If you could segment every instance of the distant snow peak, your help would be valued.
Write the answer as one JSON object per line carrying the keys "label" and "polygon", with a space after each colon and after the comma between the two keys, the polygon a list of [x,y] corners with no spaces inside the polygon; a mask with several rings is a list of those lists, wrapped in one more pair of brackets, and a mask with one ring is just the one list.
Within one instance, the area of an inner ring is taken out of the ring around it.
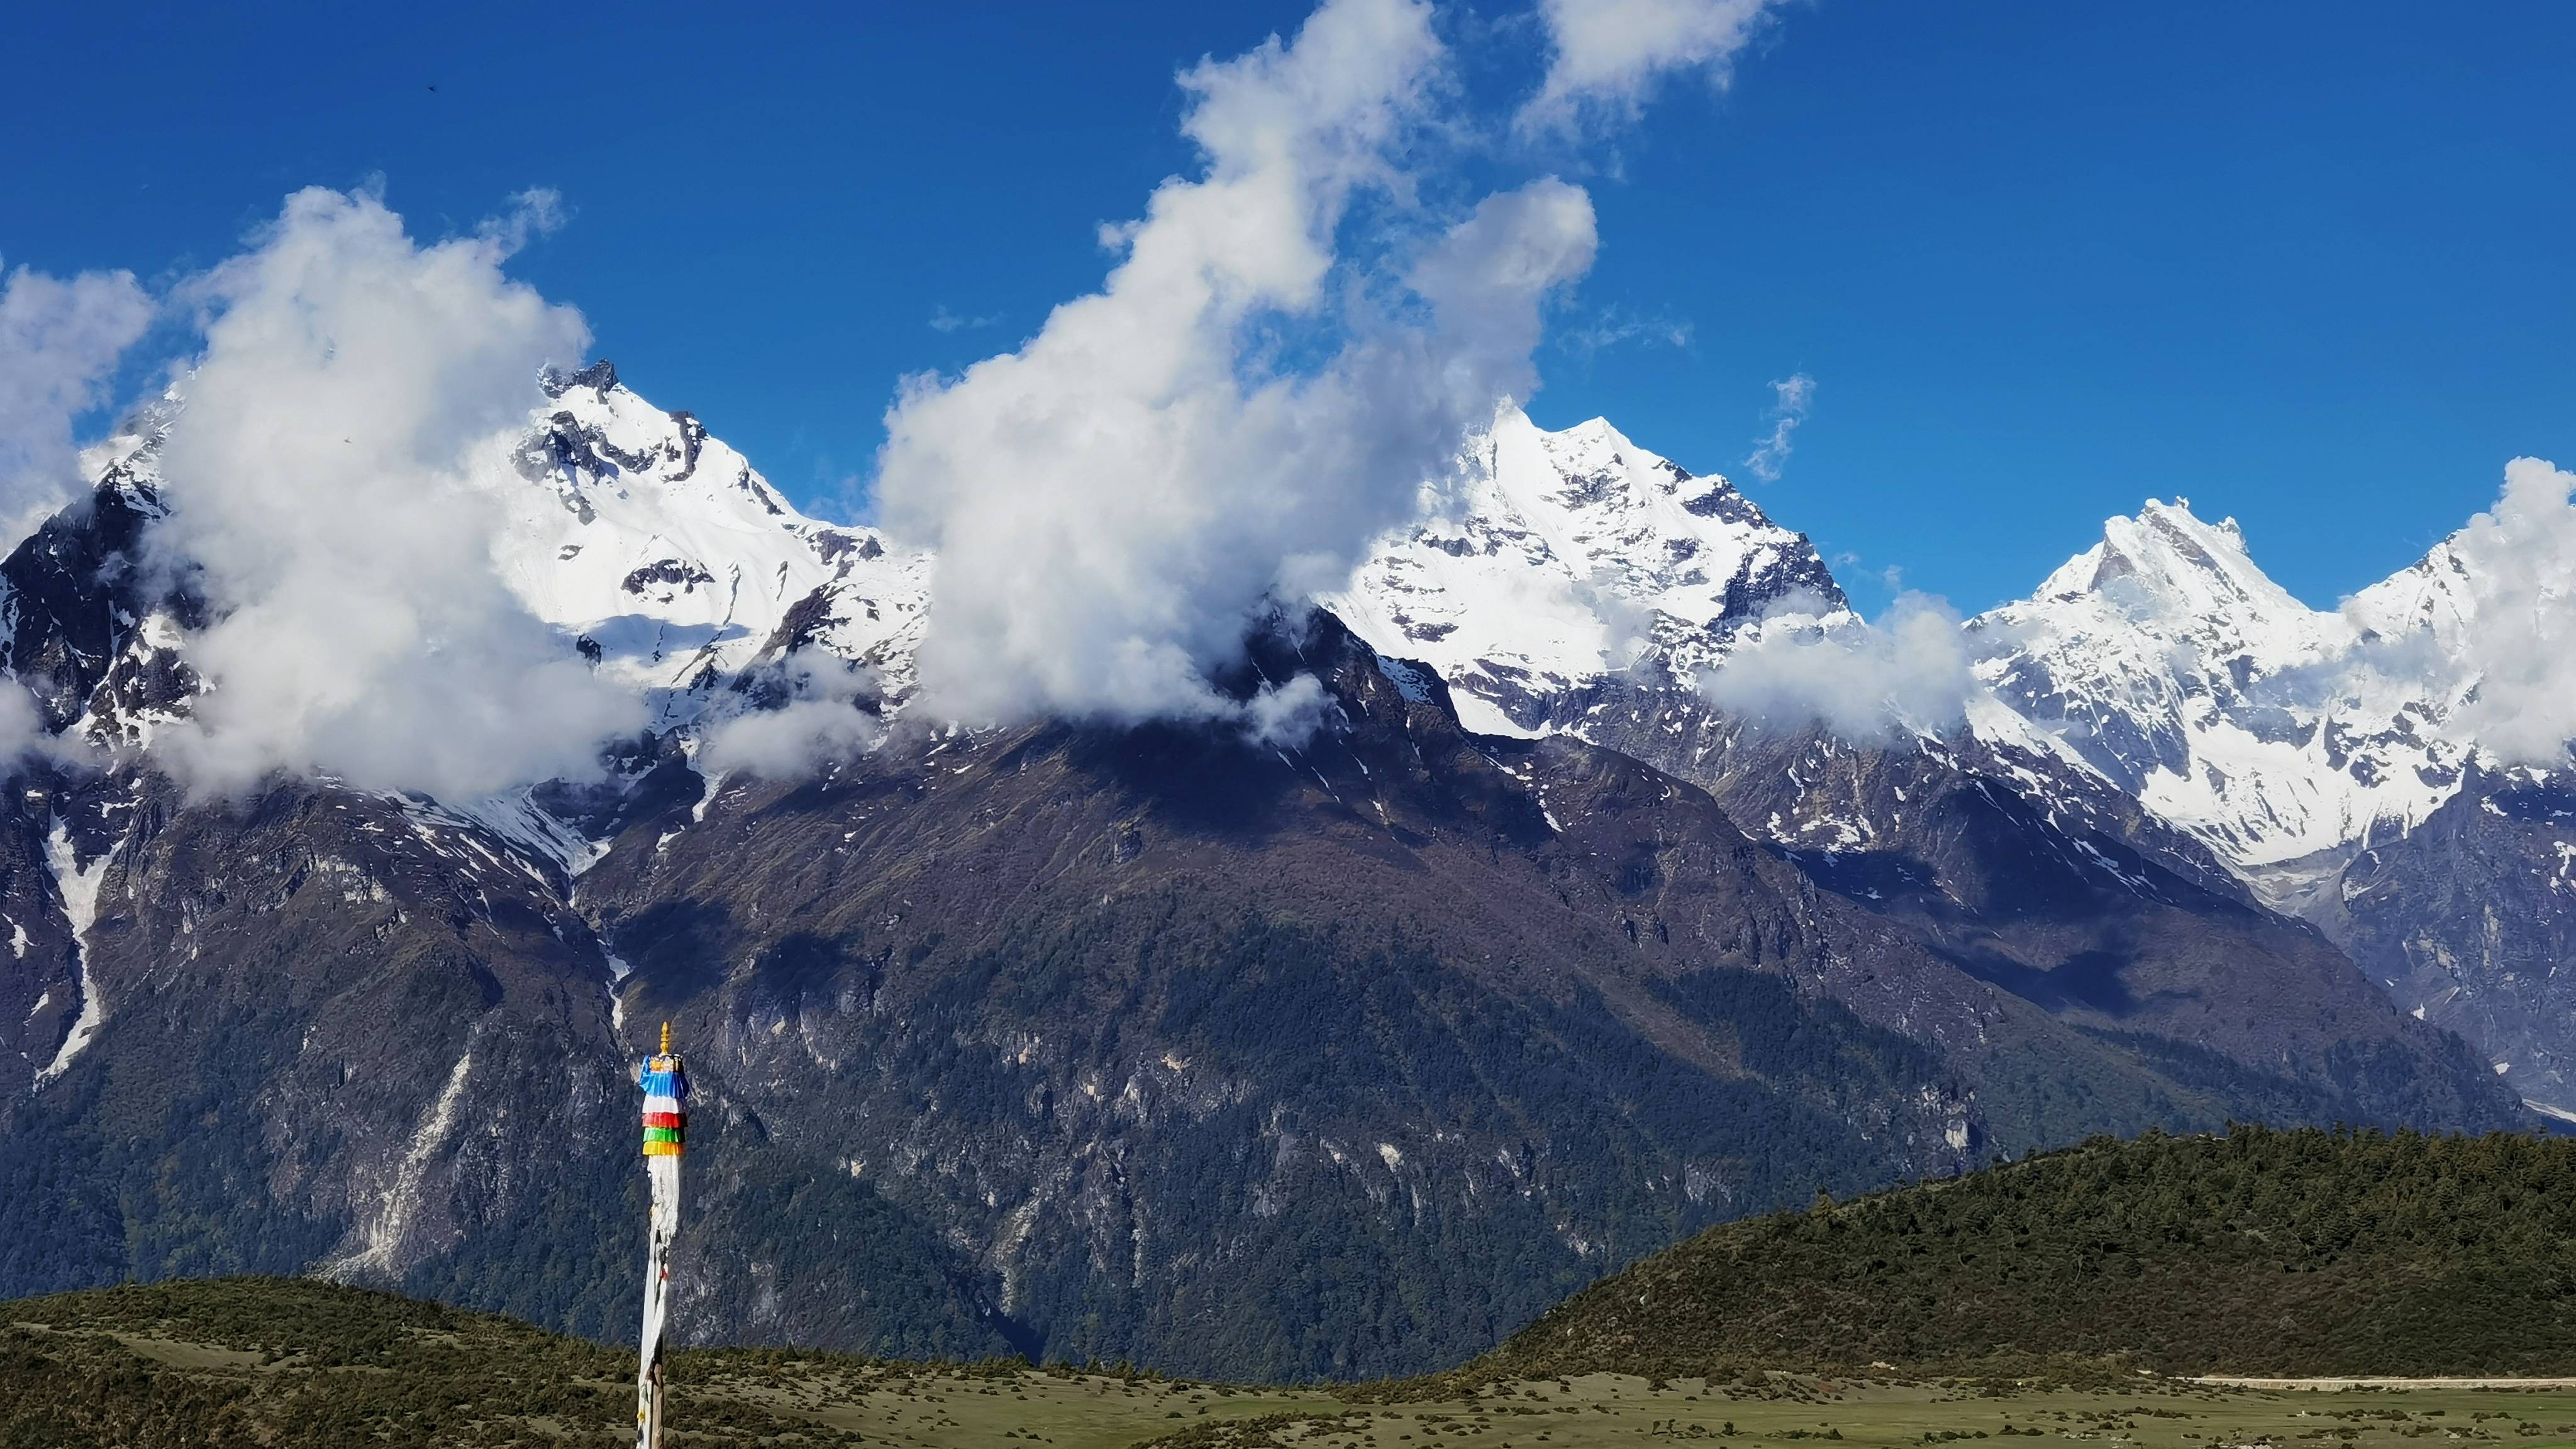
{"label": "distant snow peak", "polygon": [[2109,519],[2101,541],[2053,573],[2029,599],[1993,610],[1967,625],[1978,677],[2008,706],[2173,825],[2199,838],[2238,869],[2260,870],[2341,846],[2384,822],[2403,828],[2424,818],[2457,788],[2467,751],[2442,733],[2451,693],[2419,668],[2398,668],[2397,638],[2443,611],[2423,596],[2442,568],[2434,564],[2411,594],[2360,600],[2344,612],[2313,611],[2255,565],[2236,522],[2206,523],[2179,500],[2147,503],[2136,517]]}
{"label": "distant snow peak", "polygon": [[1699,476],[1635,444],[1598,417],[1559,432],[1542,431],[1519,408],[1507,408],[1469,449],[1459,476],[1433,488],[1424,522],[1384,539],[1343,591],[1322,601],[1381,653],[1425,662],[1450,683],[1463,720],[1479,730],[1517,734],[1540,728],[1570,695],[1600,678],[1635,671],[1689,682],[1725,653],[1732,636],[1782,600],[1808,594],[1830,610],[1845,607],[1839,587],[1806,537],[1777,527],[1723,477]]}

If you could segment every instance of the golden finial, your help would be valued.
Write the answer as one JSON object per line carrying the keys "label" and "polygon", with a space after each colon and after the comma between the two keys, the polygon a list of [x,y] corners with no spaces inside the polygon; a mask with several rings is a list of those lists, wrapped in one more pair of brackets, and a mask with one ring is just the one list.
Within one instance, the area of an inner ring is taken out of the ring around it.
{"label": "golden finial", "polygon": [[660,1054],[668,1056],[671,1052],[671,1024],[666,1020],[661,1027],[661,1039]]}

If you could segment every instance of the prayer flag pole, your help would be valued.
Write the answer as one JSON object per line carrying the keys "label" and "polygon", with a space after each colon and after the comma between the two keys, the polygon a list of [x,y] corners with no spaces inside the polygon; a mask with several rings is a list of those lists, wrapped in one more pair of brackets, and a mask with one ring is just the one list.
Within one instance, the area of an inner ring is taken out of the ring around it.
{"label": "prayer flag pole", "polygon": [[668,1252],[677,1227],[680,1195],[679,1168],[685,1140],[687,1083],[681,1058],[671,1050],[671,1027],[666,1021],[661,1028],[661,1051],[645,1061],[639,1081],[644,1094],[642,1150],[650,1184],[649,1244],[643,1304],[637,1407],[637,1449],[662,1449],[665,1386],[662,1347],[669,1297]]}

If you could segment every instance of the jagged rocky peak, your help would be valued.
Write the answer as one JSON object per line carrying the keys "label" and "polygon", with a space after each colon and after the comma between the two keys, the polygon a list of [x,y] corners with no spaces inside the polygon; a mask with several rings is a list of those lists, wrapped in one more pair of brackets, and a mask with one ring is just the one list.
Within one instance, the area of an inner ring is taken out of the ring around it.
{"label": "jagged rocky peak", "polygon": [[1700,476],[1637,445],[1601,419],[1549,433],[1513,407],[1466,453],[1459,475],[1434,486],[1427,521],[1385,539],[1330,606],[1382,653],[1426,661],[1450,681],[1473,728],[1525,734],[1558,712],[1570,690],[1640,666],[1688,680],[1722,654],[1734,631],[1772,607],[1796,600],[1828,613],[1845,607],[1840,588],[1805,535],[1781,528],[1722,476]]}
{"label": "jagged rocky peak", "polygon": [[2136,517],[2116,517],[2105,522],[2103,539],[2049,576],[2027,604],[2006,606],[1978,621],[1979,630],[1998,630],[2012,622],[2077,634],[2093,628],[2143,628],[2162,639],[2188,640],[2203,651],[2242,655],[2270,672],[2341,644],[2349,635],[2336,616],[2314,612],[2267,576],[2249,555],[2243,533],[2233,517],[2211,524],[2192,513],[2187,498],[2168,503],[2149,500]]}
{"label": "jagged rocky peak", "polygon": [[549,373],[541,382],[551,402],[537,411],[512,459],[515,475],[495,480],[507,519],[495,551],[514,590],[542,617],[564,629],[586,658],[645,693],[662,728],[686,723],[725,680],[789,648],[811,646],[878,669],[889,692],[905,691],[926,605],[929,559],[867,528],[829,524],[803,515],[739,454],[687,413],[660,410],[632,391],[605,360],[574,373]]}
{"label": "jagged rocky peak", "polygon": [[[2008,707],[2062,739],[2076,754],[2169,823],[2201,839],[2234,868],[2251,873],[2347,846],[2384,820],[2401,826],[2423,818],[2457,787],[2463,751],[2440,736],[2441,690],[2355,666],[2366,633],[2358,613],[2314,610],[2283,589],[2254,562],[2233,519],[2212,525],[2181,501],[2148,503],[2136,517],[2109,520],[2102,541],[2053,573],[2030,598],[1995,609],[1969,623],[1979,676]],[[2392,615],[2413,606],[2391,599]]]}

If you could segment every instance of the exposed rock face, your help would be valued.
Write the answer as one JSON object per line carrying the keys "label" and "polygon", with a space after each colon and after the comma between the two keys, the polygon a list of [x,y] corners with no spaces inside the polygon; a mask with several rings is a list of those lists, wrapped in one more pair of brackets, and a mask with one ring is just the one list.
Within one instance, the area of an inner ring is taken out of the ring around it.
{"label": "exposed rock face", "polygon": [[2576,958],[2576,792],[2565,774],[2471,770],[2460,791],[2413,830],[2361,842],[2322,875],[2321,888],[2304,904],[2308,914],[2417,1016],[2466,1036],[2528,1101],[2565,1119],[2576,1094],[2576,980],[2561,969]]}
{"label": "exposed rock face", "polygon": [[[1383,1372],[1461,1351],[1608,1264],[1755,1204],[1804,1202],[1820,1184],[1941,1171],[2101,1125],[2210,1124],[2240,1110],[2301,1119],[2504,1121],[2505,1102],[2455,1041],[2397,1017],[2327,944],[2125,857],[2125,866],[2181,901],[2134,914],[2132,961],[2074,964],[2060,1002],[2020,979],[1966,906],[1935,924],[1819,887],[1813,870],[1738,832],[1705,793],[1625,757],[1566,737],[1519,742],[1465,734],[1425,671],[1386,663],[1327,617],[1257,661],[1269,678],[1302,664],[1328,680],[1340,722],[1284,755],[1196,729],[1098,733],[1049,725],[995,735],[904,739],[812,785],[725,784],[713,800],[638,821],[584,882],[584,906],[635,977],[630,1018],[677,1014],[714,1089],[779,1152],[841,1162],[932,1222],[961,1224],[1014,1327],[1067,1352],[1327,1374]],[[2062,917],[2081,917],[2105,888],[2061,866]],[[2194,909],[2228,913],[2234,936],[2195,932]]]}

